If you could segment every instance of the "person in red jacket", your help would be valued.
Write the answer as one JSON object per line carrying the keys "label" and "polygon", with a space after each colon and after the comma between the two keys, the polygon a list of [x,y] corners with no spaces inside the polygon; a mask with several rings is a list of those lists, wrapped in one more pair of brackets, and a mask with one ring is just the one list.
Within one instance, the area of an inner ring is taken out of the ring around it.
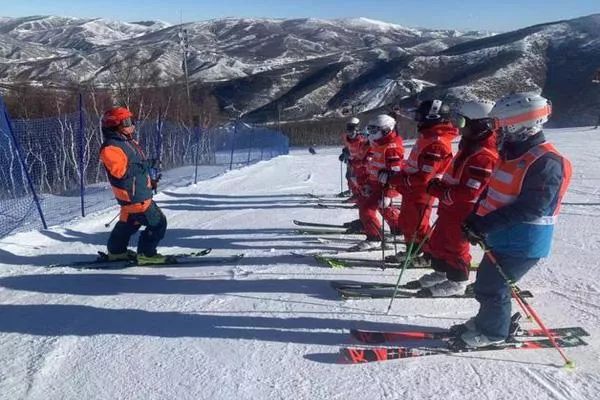
{"label": "person in red jacket", "polygon": [[471,259],[469,242],[462,233],[461,225],[473,210],[478,199],[487,186],[498,159],[498,154],[493,120],[488,115],[496,103],[486,100],[474,100],[461,103],[453,119],[456,126],[460,127],[462,138],[459,144],[459,150],[441,179],[435,178],[430,181],[427,190],[430,195],[439,199],[438,218],[430,239],[424,246],[425,257],[429,258],[434,271],[414,281],[409,282],[404,286],[411,289],[422,288],[417,294],[421,296],[446,297],[464,293],[468,282]]}
{"label": "person in red jacket", "polygon": [[395,173],[401,170],[404,155],[404,151],[402,139],[394,130],[396,122],[391,116],[382,114],[372,119],[367,126],[368,138],[370,145],[364,163],[365,175],[361,177],[361,195],[357,201],[359,209],[359,216],[366,235],[366,240],[353,247],[352,251],[363,251],[382,246],[381,222],[376,211],[380,210],[391,229],[397,229],[398,214],[396,209],[390,206],[393,197],[397,197],[398,193],[385,185],[381,184],[378,177],[383,173]]}
{"label": "person in red jacket", "polygon": [[354,116],[348,122],[346,126],[346,131],[342,136],[342,142],[344,146],[342,153],[339,157],[339,160],[347,164],[347,172],[346,177],[348,181],[348,187],[351,192],[353,197],[357,197],[360,193],[360,186],[358,182],[358,178],[362,172],[362,163],[367,153],[369,144],[368,140],[365,136],[360,134],[359,127],[360,120]]}
{"label": "person in red jacket", "polygon": [[[452,158],[452,151],[451,142],[458,134],[458,130],[450,123],[450,108],[440,100],[428,100],[421,103],[416,110],[414,118],[418,125],[419,136],[412,150],[401,171],[386,175],[385,173],[380,175],[380,182],[389,184],[398,190],[402,196],[398,225],[408,246],[413,243],[413,248],[417,248],[425,238],[430,228],[430,216],[434,198],[426,190],[431,180],[442,175],[449,165]],[[416,263],[428,262],[420,254],[412,260]],[[396,255],[395,260],[404,261],[406,254],[402,252]]]}

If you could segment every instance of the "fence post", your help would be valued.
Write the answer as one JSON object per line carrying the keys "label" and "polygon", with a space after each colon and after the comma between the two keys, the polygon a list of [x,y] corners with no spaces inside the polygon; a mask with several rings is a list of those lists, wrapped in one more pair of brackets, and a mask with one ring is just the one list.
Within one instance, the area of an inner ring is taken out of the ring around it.
{"label": "fence post", "polygon": [[200,143],[200,127],[198,123],[195,127],[196,141],[195,165],[194,184],[197,184],[198,173],[199,163]]}
{"label": "fence post", "polygon": [[81,213],[82,217],[85,217],[85,179],[84,179],[86,171],[84,169],[84,150],[85,146],[84,133],[84,119],[83,100],[83,96],[81,92],[79,94],[79,158],[80,180],[80,187],[81,209]]}
{"label": "fence post", "polygon": [[35,190],[32,182],[31,177],[27,169],[23,155],[21,149],[14,132],[11,121],[5,106],[4,105],[3,113],[13,141],[16,150],[19,157],[20,162],[28,182],[28,185],[32,193],[44,229],[48,228],[44,217],[39,199]]}
{"label": "fence post", "polygon": [[232,138],[231,142],[231,146],[230,163],[229,170],[232,170],[233,160],[235,148],[235,143],[237,131],[237,121],[238,123],[237,119],[234,123],[233,137]]}
{"label": "fence post", "polygon": [[162,115],[162,110],[163,109],[159,108],[159,112],[158,114],[156,130],[157,136],[155,153],[158,160],[162,161],[162,130],[163,126]]}
{"label": "fence post", "polygon": [[251,128],[249,140],[249,145],[248,154],[247,165],[249,165],[251,160],[251,155],[253,138],[254,130],[254,126],[251,127]]}

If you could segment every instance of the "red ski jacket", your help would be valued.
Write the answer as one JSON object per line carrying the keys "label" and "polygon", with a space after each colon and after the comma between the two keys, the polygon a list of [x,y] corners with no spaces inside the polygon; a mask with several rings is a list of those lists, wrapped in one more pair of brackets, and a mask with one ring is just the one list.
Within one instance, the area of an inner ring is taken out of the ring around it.
{"label": "red ski jacket", "polygon": [[426,190],[428,184],[430,180],[436,177],[441,177],[444,172],[449,165],[452,158],[452,141],[458,134],[458,129],[449,123],[441,123],[420,130],[420,136],[404,164],[401,172],[393,175],[389,181],[390,185],[397,187],[402,195],[424,201],[428,197]]}
{"label": "red ski jacket", "polygon": [[459,150],[441,179],[441,184],[435,185],[430,185],[428,191],[433,196],[439,198],[440,212],[448,212],[456,214],[457,219],[462,220],[473,211],[474,207],[480,196],[487,186],[494,169],[499,159],[496,141],[496,135],[492,133],[486,138],[478,142],[471,142],[463,139],[459,146]]}

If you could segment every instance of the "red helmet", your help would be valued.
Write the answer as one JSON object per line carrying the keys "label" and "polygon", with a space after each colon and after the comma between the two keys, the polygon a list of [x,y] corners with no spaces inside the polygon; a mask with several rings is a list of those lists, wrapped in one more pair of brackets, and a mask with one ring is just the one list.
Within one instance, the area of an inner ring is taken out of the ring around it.
{"label": "red helmet", "polygon": [[115,128],[119,126],[130,126],[134,124],[131,118],[133,115],[127,108],[123,107],[113,107],[105,112],[102,119],[102,128]]}

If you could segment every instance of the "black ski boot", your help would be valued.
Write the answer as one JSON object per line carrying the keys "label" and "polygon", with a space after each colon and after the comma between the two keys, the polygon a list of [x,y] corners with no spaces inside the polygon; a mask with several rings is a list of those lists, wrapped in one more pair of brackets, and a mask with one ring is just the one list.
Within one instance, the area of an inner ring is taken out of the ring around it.
{"label": "black ski boot", "polygon": [[360,219],[358,219],[343,224],[343,227],[346,228],[346,233],[364,233],[364,230],[361,222]]}

